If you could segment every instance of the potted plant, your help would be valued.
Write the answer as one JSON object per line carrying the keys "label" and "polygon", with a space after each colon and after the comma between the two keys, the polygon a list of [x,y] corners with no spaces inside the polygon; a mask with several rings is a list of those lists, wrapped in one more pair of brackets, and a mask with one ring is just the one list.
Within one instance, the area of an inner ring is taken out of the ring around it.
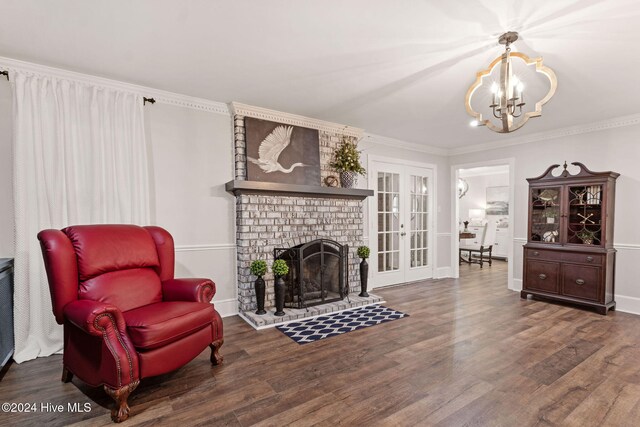
{"label": "potted plant", "polygon": [[546,223],[551,224],[555,223],[559,215],[559,211],[557,206],[547,206],[542,212],[542,216],[546,218]]}
{"label": "potted plant", "polygon": [[595,233],[589,230],[585,229],[584,229],[580,231],[575,235],[583,242],[583,244],[589,245],[593,244]]}
{"label": "potted plant", "polygon": [[330,165],[339,172],[341,184],[343,188],[353,188],[357,182],[357,174],[364,175],[366,171],[360,162],[360,151],[357,151],[356,144],[353,140],[343,136],[343,140],[341,145],[336,151],[334,155],[334,160]]}
{"label": "potted plant", "polygon": [[361,246],[357,248],[357,255],[362,259],[360,265],[360,272],[361,288],[360,297],[369,297],[369,294],[367,293],[368,275],[368,264],[367,259],[370,255],[370,250],[368,246]]}
{"label": "potted plant", "polygon": [[285,285],[283,277],[287,275],[289,271],[289,267],[284,259],[276,259],[272,265],[272,271],[275,277],[275,282],[274,286],[275,290],[275,295],[276,311],[273,315],[280,316],[284,316],[285,312],[283,311],[284,307],[285,289]]}
{"label": "potted plant", "polygon": [[254,283],[257,305],[257,309],[256,314],[260,315],[267,314],[264,308],[265,298],[265,282],[263,278],[267,271],[267,265],[266,261],[262,260],[254,260],[250,266],[250,272],[257,277],[256,281]]}

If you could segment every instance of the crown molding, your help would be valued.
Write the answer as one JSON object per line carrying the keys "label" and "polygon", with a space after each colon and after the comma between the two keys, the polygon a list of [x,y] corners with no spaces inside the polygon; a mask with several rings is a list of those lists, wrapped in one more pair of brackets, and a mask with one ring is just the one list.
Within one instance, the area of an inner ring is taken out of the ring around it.
{"label": "crown molding", "polygon": [[364,132],[363,129],[307,117],[244,104],[236,102],[229,103],[229,109],[233,115],[250,117],[282,123],[297,126],[315,129],[322,131],[341,134],[358,138],[362,138]]}
{"label": "crown molding", "polygon": [[0,69],[11,71],[19,71],[37,75],[54,77],[62,79],[71,80],[79,83],[137,94],[146,97],[152,97],[158,102],[175,106],[194,109],[218,114],[229,115],[229,111],[226,104],[195,97],[188,96],[143,86],[91,75],[33,63],[4,57],[0,57]]}
{"label": "crown molding", "polygon": [[505,148],[506,147],[570,136],[629,126],[640,124],[640,113],[629,115],[587,124],[585,125],[578,125],[542,132],[535,133],[521,137],[513,137],[465,147],[456,148],[448,150],[448,155],[451,156]]}
{"label": "crown molding", "polygon": [[382,136],[370,133],[365,133],[363,139],[365,141],[382,145],[414,151],[443,156],[447,156],[448,154],[449,150],[422,144],[413,143],[389,137]]}

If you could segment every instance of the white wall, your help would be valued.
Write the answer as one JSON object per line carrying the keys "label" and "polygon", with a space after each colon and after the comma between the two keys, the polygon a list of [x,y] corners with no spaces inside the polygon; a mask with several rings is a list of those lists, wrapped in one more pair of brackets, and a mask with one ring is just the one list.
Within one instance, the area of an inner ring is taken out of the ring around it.
{"label": "white wall", "polygon": [[459,201],[459,210],[460,220],[464,221],[469,219],[468,213],[470,209],[486,209],[486,190],[488,187],[503,186],[509,186],[509,175],[507,171],[506,173],[463,177],[469,186],[467,193]]}
{"label": "white wall", "polygon": [[231,120],[229,115],[157,103],[145,107],[147,142],[150,148],[151,168],[153,186],[151,190],[152,222],[167,229],[173,236],[176,246],[176,277],[210,277],[216,284],[217,290],[214,300],[217,309],[223,316],[237,313],[236,291],[235,218],[234,210],[235,198],[224,190],[224,184],[233,178],[233,164]]}
{"label": "white wall", "polygon": [[0,76],[0,258],[10,258],[14,256],[14,213],[12,176],[13,166],[12,143],[12,101],[10,84],[6,80],[4,76]]}
{"label": "white wall", "polygon": [[[450,169],[447,157],[393,146],[388,143],[386,139],[384,143],[378,142],[374,134],[360,142],[358,147],[362,152],[361,162],[366,167],[369,155],[385,157],[436,165],[436,196],[437,200],[436,255],[434,277],[446,277],[450,275],[451,269],[451,208]],[[368,203],[364,203],[365,218],[365,228],[364,233],[367,238],[369,234],[368,223]],[[366,179],[362,179],[361,188],[366,187]]]}
{"label": "white wall", "polygon": [[561,137],[519,145],[454,156],[450,158],[450,164],[465,164],[507,158],[515,158],[514,245],[514,290],[522,289],[522,245],[526,243],[527,221],[527,205],[528,185],[526,178],[539,176],[552,164],[562,164],[565,160],[569,163],[576,161],[583,163],[592,171],[606,171],[611,170],[621,174],[617,181],[615,216],[615,227],[614,244],[618,250],[616,268],[616,301],[620,310],[640,313],[640,283],[637,279],[640,275],[640,229],[637,224],[637,216],[640,211],[640,143],[640,124],[583,134]]}

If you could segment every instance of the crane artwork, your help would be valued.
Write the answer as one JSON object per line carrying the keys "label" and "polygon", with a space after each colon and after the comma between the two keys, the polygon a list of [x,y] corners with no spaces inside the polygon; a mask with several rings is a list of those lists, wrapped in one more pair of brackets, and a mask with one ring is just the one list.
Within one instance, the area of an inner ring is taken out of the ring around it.
{"label": "crane artwork", "polygon": [[293,164],[288,168],[284,168],[278,161],[281,153],[290,143],[293,126],[277,126],[261,143],[259,149],[259,158],[257,159],[248,156],[247,159],[261,168],[266,173],[278,172],[291,173],[295,168],[308,166],[306,164],[298,162]]}

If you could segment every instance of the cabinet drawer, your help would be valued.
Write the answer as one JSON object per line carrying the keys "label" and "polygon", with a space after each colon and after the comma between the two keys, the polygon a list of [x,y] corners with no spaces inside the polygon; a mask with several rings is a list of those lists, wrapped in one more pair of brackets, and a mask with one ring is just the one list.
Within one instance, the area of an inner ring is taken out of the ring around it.
{"label": "cabinet drawer", "polygon": [[596,301],[599,301],[599,285],[601,281],[601,268],[597,267],[583,266],[567,264],[563,264],[562,269],[562,294],[568,296]]}
{"label": "cabinet drawer", "polygon": [[528,260],[527,259],[525,277],[525,289],[537,290],[557,294],[559,291],[559,280],[560,264],[556,262],[552,262]]}
{"label": "cabinet drawer", "polygon": [[533,249],[527,248],[525,250],[525,257],[531,260],[544,260],[559,261],[559,252],[551,250]]}
{"label": "cabinet drawer", "polygon": [[597,265],[598,266],[603,264],[605,259],[605,255],[599,254],[575,253],[563,253],[561,257],[563,261]]}

